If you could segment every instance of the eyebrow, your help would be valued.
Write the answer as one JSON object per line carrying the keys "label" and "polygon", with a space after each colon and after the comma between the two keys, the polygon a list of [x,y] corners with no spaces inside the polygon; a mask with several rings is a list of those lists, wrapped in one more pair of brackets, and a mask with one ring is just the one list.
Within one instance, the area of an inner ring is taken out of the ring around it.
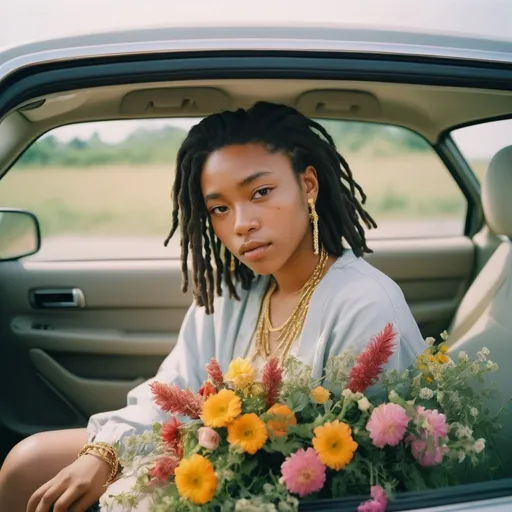
{"label": "eyebrow", "polygon": [[[237,188],[243,188],[247,186],[256,180],[262,177],[267,176],[273,173],[269,171],[258,171],[246,177],[241,181],[237,184]],[[218,199],[222,197],[222,194],[216,192],[208,194],[204,197],[205,202],[212,200]]]}

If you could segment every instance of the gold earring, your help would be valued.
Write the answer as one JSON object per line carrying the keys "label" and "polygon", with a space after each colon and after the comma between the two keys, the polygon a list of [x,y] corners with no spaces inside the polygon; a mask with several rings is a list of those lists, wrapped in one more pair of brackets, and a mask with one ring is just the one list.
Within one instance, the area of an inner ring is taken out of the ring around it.
{"label": "gold earring", "polygon": [[235,272],[236,268],[236,259],[232,254],[231,256],[230,266],[230,270],[233,274]]}
{"label": "gold earring", "polygon": [[310,220],[313,225],[313,240],[314,254],[317,255],[319,254],[319,242],[318,227],[318,223],[319,217],[316,210],[314,201],[311,197],[308,201],[310,211],[309,216]]}

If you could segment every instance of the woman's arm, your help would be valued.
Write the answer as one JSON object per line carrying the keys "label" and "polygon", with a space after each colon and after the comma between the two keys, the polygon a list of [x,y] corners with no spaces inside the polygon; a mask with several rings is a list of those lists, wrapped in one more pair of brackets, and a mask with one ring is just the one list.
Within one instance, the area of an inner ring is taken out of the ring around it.
{"label": "woman's arm", "polygon": [[166,358],[160,367],[156,376],[141,384],[128,393],[127,406],[119,410],[99,413],[92,416],[89,421],[87,428],[90,442],[97,441],[112,443],[120,440],[129,435],[140,434],[149,429],[155,422],[162,421],[167,417],[154,403],[149,384],[155,380],[170,384],[176,384],[183,388],[187,387],[196,392],[202,383],[204,368],[207,363],[214,355],[215,337],[213,315],[206,315],[203,308],[192,305],[189,309],[182,324],[176,346]]}

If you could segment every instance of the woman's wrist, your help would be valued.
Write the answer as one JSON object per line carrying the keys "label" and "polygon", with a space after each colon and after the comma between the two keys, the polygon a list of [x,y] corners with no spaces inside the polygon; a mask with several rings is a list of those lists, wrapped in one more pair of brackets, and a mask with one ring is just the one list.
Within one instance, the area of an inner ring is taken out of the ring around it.
{"label": "woman's wrist", "polygon": [[92,455],[102,460],[109,465],[110,469],[109,475],[105,484],[106,487],[111,484],[119,473],[121,469],[121,466],[115,450],[112,446],[107,443],[101,442],[93,442],[85,445],[78,454],[78,458],[84,455]]}

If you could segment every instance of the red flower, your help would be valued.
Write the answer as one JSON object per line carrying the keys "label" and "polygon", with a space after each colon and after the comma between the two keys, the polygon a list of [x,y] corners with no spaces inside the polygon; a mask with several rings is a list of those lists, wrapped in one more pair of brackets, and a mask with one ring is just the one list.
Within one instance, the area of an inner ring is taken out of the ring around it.
{"label": "red flower", "polygon": [[356,359],[356,363],[349,374],[348,387],[352,392],[364,392],[367,388],[376,383],[380,374],[383,370],[383,366],[393,354],[394,346],[393,342],[396,336],[392,324],[388,323],[385,327],[379,334],[372,339],[366,348]]}
{"label": "red flower", "polygon": [[182,423],[180,420],[173,416],[169,421],[162,425],[161,431],[161,435],[162,439],[171,453],[175,454],[180,460],[183,455],[183,450],[181,434],[180,427],[181,429]]}
{"label": "red flower", "polygon": [[205,399],[209,396],[217,393],[217,389],[214,384],[213,384],[209,381],[205,381],[199,390],[198,393],[203,399]]}
{"label": "red flower", "polygon": [[178,464],[177,460],[171,457],[163,457],[158,459],[154,467],[149,471],[150,478],[158,483],[164,483],[168,482],[173,475],[176,468]]}
{"label": "red flower", "polygon": [[201,401],[190,389],[182,390],[178,386],[165,384],[156,381],[149,384],[153,394],[155,403],[165,412],[169,412],[175,415],[182,415],[187,416],[192,419],[198,419],[201,412]]}
{"label": "red flower", "polygon": [[222,372],[220,366],[218,362],[215,358],[212,358],[206,367],[207,372],[209,380],[217,387],[220,387],[224,385],[224,380]]}
{"label": "red flower", "polygon": [[273,355],[266,363],[262,371],[262,381],[265,391],[265,397],[266,407],[269,408],[277,402],[282,383],[282,369],[280,368],[278,358]]}

